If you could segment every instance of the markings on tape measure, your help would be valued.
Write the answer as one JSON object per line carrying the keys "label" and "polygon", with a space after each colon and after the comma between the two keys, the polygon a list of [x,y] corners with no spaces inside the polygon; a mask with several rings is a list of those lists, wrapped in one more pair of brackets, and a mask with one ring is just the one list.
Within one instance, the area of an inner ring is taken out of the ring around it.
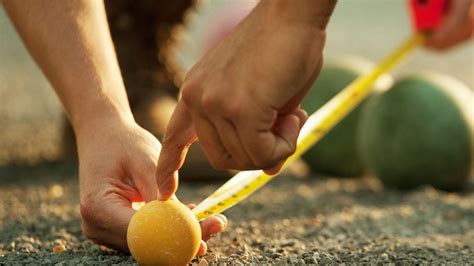
{"label": "markings on tape measure", "polygon": [[[289,157],[283,166],[282,169],[299,157],[316,143],[329,131],[338,123],[368,95],[372,87],[372,83],[376,81],[380,76],[391,69],[415,48],[423,42],[424,38],[423,34],[416,34],[410,38],[384,60],[372,71],[358,78],[350,84],[309,117],[301,131],[298,139],[297,146],[295,153]],[[270,181],[274,176],[267,175],[262,171],[245,171],[237,174],[217,190],[199,204],[192,210],[198,220],[201,220],[222,212],[243,200]]]}

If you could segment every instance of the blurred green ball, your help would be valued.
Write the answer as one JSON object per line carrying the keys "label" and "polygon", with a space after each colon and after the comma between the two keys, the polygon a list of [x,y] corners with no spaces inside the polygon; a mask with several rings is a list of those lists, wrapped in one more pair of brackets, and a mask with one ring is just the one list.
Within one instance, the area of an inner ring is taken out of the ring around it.
{"label": "blurred green ball", "polygon": [[[364,172],[364,167],[358,151],[357,139],[357,135],[361,111],[365,103],[363,103],[353,111],[334,128],[318,143],[302,156],[314,172],[330,175],[344,177],[361,176]],[[302,107],[308,114],[312,114],[359,76],[369,71],[374,67],[373,63],[366,59],[353,56],[341,56],[326,60],[319,76],[312,88],[302,102]],[[393,81],[387,74],[374,85],[376,91],[389,87]]]}
{"label": "blurred green ball", "polygon": [[461,190],[469,177],[473,160],[473,141],[472,128],[469,121],[473,119],[469,104],[473,100],[471,91],[463,84],[449,77],[432,73],[427,73],[419,75],[414,75],[401,79],[389,90],[370,99],[364,111],[361,125],[364,130],[361,136],[361,150],[365,162],[386,186],[405,189],[427,184],[443,190]]}

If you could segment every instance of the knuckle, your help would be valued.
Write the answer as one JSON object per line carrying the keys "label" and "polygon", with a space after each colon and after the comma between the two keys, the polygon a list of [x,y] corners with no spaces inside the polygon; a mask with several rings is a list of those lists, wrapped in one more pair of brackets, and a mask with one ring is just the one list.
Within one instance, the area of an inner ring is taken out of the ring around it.
{"label": "knuckle", "polygon": [[210,113],[208,112],[212,112],[217,111],[215,110],[219,108],[219,98],[213,93],[208,93],[204,95],[203,95],[201,99],[201,105],[204,111]]}
{"label": "knuckle", "polygon": [[188,87],[183,87],[181,91],[181,98],[185,106],[190,106],[192,102],[193,97],[192,93],[193,92],[186,88]]}
{"label": "knuckle", "polygon": [[234,102],[223,105],[223,110],[222,110],[225,116],[233,119],[237,118],[241,115],[242,111],[243,110],[241,105],[237,103],[239,102],[238,101],[234,101]]}
{"label": "knuckle", "polygon": [[193,80],[195,79],[189,78],[191,79],[187,79],[183,84],[181,88],[181,97],[186,106],[190,106],[193,101],[195,98],[195,92],[198,87],[198,83]]}

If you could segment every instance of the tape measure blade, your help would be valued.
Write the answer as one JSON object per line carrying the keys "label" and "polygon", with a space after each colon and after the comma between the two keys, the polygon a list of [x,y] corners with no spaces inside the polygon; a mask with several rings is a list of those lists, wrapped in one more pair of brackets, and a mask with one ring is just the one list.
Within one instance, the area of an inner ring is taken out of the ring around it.
{"label": "tape measure blade", "polygon": [[192,210],[194,214],[197,214],[204,211],[209,208],[215,205],[239,191],[244,187],[249,184],[261,176],[264,172],[260,170],[256,170],[254,171],[243,171],[238,173],[208,197],[200,203]]}

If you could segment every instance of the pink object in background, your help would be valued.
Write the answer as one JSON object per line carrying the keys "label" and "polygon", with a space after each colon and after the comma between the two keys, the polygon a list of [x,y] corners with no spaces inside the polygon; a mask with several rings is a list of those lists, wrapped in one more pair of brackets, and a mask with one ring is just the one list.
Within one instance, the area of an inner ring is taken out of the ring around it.
{"label": "pink object in background", "polygon": [[204,46],[204,53],[215,46],[231,32],[245,17],[249,14],[253,7],[248,5],[234,4],[235,5],[226,6],[217,11],[216,16],[211,19],[209,28],[206,35]]}

